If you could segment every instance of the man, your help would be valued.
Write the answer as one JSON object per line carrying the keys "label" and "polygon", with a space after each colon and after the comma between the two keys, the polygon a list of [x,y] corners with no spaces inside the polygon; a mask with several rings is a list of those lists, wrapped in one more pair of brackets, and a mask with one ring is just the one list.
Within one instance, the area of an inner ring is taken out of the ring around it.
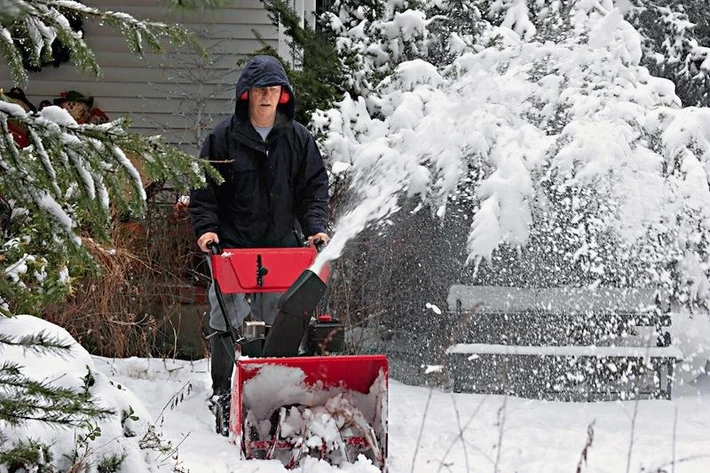
{"label": "man", "polygon": [[[198,239],[197,243],[202,252],[209,252],[209,244],[215,242],[226,248],[285,247],[302,246],[303,237],[298,236],[299,229],[310,245],[318,241],[327,242],[329,238],[325,231],[329,216],[328,179],[322,158],[313,137],[304,126],[294,120],[294,94],[284,69],[278,60],[270,56],[257,56],[250,60],[237,81],[235,113],[214,128],[203,144],[200,157],[209,159],[225,180],[219,185],[208,175],[206,188],[193,190],[190,195],[189,214]],[[230,381],[234,360],[234,350],[213,287],[209,291],[210,306],[210,326],[215,332],[210,338],[212,365],[213,400],[228,412]],[[231,326],[239,327],[247,317],[272,323],[276,315],[279,294],[254,295],[250,305],[242,294],[224,294]]]}

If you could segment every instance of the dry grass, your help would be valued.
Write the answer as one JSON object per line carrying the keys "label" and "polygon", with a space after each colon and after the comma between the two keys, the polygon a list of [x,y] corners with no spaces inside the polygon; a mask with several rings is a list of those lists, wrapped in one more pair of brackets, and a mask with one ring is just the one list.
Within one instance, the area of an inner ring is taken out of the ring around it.
{"label": "dry grass", "polygon": [[[206,345],[199,346],[202,320],[206,306],[201,299],[201,278],[196,278],[194,270],[199,258],[184,212],[174,213],[172,206],[155,205],[150,211],[145,224],[135,222],[115,223],[111,233],[113,243],[110,247],[99,243],[88,237],[83,240],[99,267],[100,274],[85,276],[74,282],[74,291],[66,301],[46,308],[44,315],[46,319],[65,328],[91,353],[111,357],[143,356],[180,357],[201,357],[206,353]],[[190,335],[193,344],[186,344],[181,334]]]}

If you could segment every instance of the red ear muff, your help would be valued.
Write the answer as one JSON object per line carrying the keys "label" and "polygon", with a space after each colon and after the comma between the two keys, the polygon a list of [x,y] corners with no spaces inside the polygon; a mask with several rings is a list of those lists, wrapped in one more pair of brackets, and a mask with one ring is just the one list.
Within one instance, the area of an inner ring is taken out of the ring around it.
{"label": "red ear muff", "polygon": [[248,100],[248,91],[244,91],[240,96],[239,99],[242,100]]}
{"label": "red ear muff", "polygon": [[290,95],[288,91],[284,89],[283,89],[278,103],[280,104],[284,104],[288,103],[290,99]]}

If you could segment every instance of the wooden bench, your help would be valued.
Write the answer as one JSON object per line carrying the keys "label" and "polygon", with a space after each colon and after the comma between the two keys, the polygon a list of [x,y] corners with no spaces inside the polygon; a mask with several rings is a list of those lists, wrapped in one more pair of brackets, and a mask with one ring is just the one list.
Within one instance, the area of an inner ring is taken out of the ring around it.
{"label": "wooden bench", "polygon": [[645,398],[671,398],[673,367],[682,354],[671,345],[669,306],[657,292],[652,290],[605,288],[552,288],[528,289],[482,286],[452,286],[448,298],[455,326],[451,343],[446,352],[446,366],[453,380],[453,391],[509,395],[540,399],[578,401]]}

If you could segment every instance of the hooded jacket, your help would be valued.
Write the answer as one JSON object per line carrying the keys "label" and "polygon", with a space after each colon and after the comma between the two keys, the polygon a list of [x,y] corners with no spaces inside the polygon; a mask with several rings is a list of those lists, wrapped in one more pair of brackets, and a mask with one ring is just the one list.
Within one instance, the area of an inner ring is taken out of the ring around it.
{"label": "hooded jacket", "polygon": [[[322,158],[313,137],[305,127],[294,120],[294,94],[284,68],[278,60],[270,56],[255,56],[246,66],[236,84],[237,99],[234,114],[213,129],[203,144],[200,157],[209,159],[224,179],[220,186],[208,175],[206,188],[191,190],[189,213],[194,230],[198,237],[207,232],[218,233],[222,247],[272,247],[301,245],[295,233],[299,226],[305,237],[325,231],[329,215],[328,179]],[[251,125],[248,115],[248,101],[241,97],[253,87],[264,87],[279,84],[290,94],[290,101],[278,104],[276,121],[265,141]]]}

